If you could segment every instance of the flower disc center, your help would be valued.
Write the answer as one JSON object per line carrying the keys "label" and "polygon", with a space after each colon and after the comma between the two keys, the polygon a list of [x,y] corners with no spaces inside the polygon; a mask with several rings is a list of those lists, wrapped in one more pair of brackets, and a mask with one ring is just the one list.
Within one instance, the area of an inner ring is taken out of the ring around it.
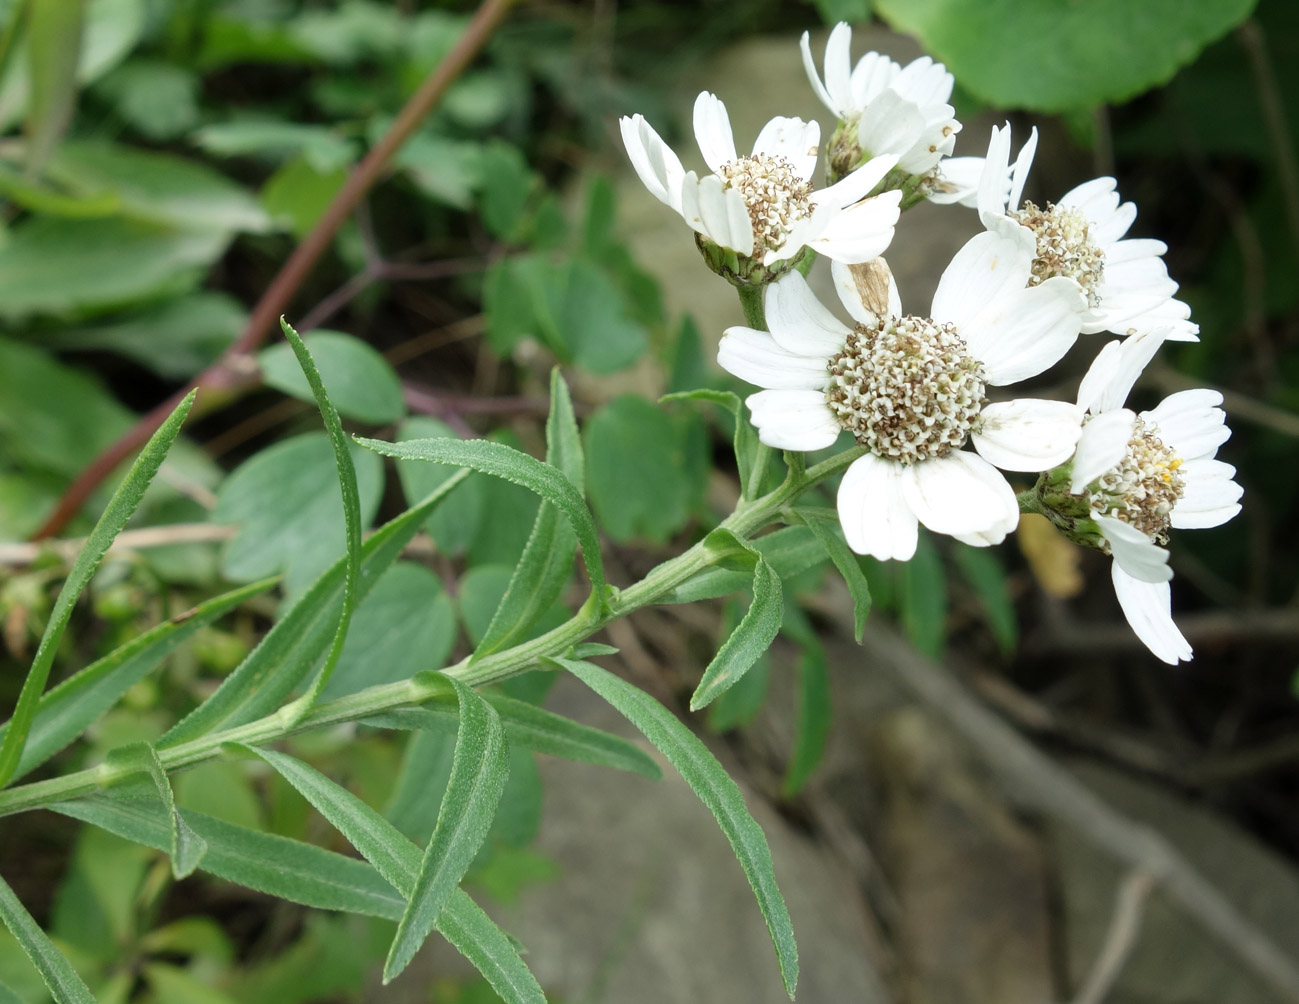
{"label": "flower disc center", "polygon": [[722,166],[717,173],[727,187],[739,191],[748,210],[754,233],[754,258],[760,258],[767,249],[779,247],[794,224],[811,214],[811,185],[801,178],[790,161],[784,157],[756,154],[740,157]]}
{"label": "flower disc center", "polygon": [[985,402],[986,377],[982,364],[972,357],[953,326],[914,316],[885,318],[873,326],[858,325],[847,339],[843,350],[828,360],[830,381],[826,397],[841,426],[877,455],[905,464],[943,456],[963,446]]}
{"label": "flower disc center", "polygon": [[1172,509],[1185,492],[1185,480],[1180,471],[1183,462],[1157,435],[1158,430],[1138,419],[1124,459],[1090,486],[1088,496],[1092,510],[1119,519],[1144,532],[1158,544],[1166,544]]}
{"label": "flower disc center", "polygon": [[1099,289],[1104,273],[1104,252],[1090,236],[1090,224],[1079,210],[1056,206],[1049,202],[1043,210],[1030,201],[1026,201],[1021,209],[1008,215],[1034,233],[1038,245],[1028,285],[1037,285],[1054,276],[1065,276],[1078,282],[1093,309],[1100,305]]}

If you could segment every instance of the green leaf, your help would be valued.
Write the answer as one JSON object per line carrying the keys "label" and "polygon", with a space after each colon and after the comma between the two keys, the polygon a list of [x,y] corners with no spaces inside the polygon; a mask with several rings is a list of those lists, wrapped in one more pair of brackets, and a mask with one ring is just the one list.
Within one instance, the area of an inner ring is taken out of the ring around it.
{"label": "green leaf", "polygon": [[30,76],[30,98],[26,125],[27,141],[26,159],[29,177],[37,175],[71,122],[77,93],[77,72],[80,55],[85,8],[85,0],[42,0],[28,5],[25,11],[15,11],[11,16],[26,15],[28,64]]}
{"label": "green leaf", "polygon": [[798,976],[797,948],[788,911],[776,882],[770,850],[760,826],[749,813],[739,788],[703,743],[669,711],[644,692],[592,663],[554,658],[553,663],[571,672],[620,712],[668,759],[714,816],[740,862],[764,916],[776,953],[787,993],[793,998]]}
{"label": "green leaf", "polygon": [[152,780],[170,822],[170,841],[168,850],[175,879],[185,878],[193,872],[207,851],[206,844],[181,817],[176,807],[169,779],[154,747],[146,743],[136,743],[110,751],[105,764],[111,769],[144,773]]}
{"label": "green leaf", "polygon": [[209,265],[225,251],[230,234],[212,230],[179,230],[117,217],[97,219],[63,219],[38,215],[13,227],[0,249],[0,316],[17,320],[33,314],[65,315],[78,311],[102,311],[160,296],[187,291],[198,284]]}
{"label": "green leaf", "polygon": [[573,484],[562,472],[528,455],[501,444],[483,440],[462,441],[445,439],[430,439],[391,443],[357,437],[359,444],[378,453],[400,459],[428,461],[452,466],[467,467],[523,486],[556,505],[572,525],[582,549],[585,566],[595,594],[602,597],[606,588],[596,526],[582,497]]}
{"label": "green leaf", "polygon": [[116,352],[168,379],[180,381],[211,365],[236,338],[246,322],[247,313],[238,300],[224,293],[202,291],[167,300],[143,309],[127,318],[90,327],[65,328],[46,334],[45,343],[59,349],[98,349]]}
{"label": "green leaf", "polygon": [[[503,721],[511,747],[636,773],[654,780],[661,778],[661,772],[656,762],[637,746],[609,733],[586,726],[528,703],[499,694],[488,693],[481,695],[496,711]],[[364,719],[362,723],[379,728],[416,729],[451,734],[457,727],[458,715],[449,699],[429,701],[418,709],[401,709]]]}
{"label": "green leaf", "polygon": [[[209,847],[200,865],[201,870],[274,897],[325,910],[336,910],[396,920],[401,916],[406,901],[367,863],[295,840],[255,831],[184,809],[181,816]],[[52,805],[54,811],[84,821],[134,842],[166,852],[170,843],[170,829],[165,816],[155,804],[113,796],[98,796]]]}
{"label": "green leaf", "polygon": [[1256,0],[1217,0],[1211,3],[1188,3],[1183,0],[1092,0],[1085,4],[1061,0],[876,0],[877,11],[895,30],[918,36],[927,52],[945,63],[963,87],[997,107],[1055,112],[1107,103],[1120,104],[1150,88],[1168,82],[1179,68],[1192,62],[1204,47],[1243,21],[1254,8]]}
{"label": "green leaf", "polygon": [[111,543],[132,515],[178,434],[198,392],[190,392],[150,439],[116,491],[78,556],[58,596],[24,684],[0,749],[0,788],[11,780],[19,764],[32,722],[49,674],[57,648],[71,615],[76,600],[89,581]]}
{"label": "green leaf", "polygon": [[276,162],[300,153],[313,170],[326,173],[347,167],[356,159],[357,146],[332,127],[268,118],[242,118],[237,120],[209,124],[195,131],[189,139],[200,148],[213,156],[224,157],[256,156]]}
{"label": "green leaf", "polygon": [[991,549],[960,545],[953,551],[957,566],[978,598],[996,642],[1004,654],[1011,654],[1016,647],[1018,631],[1015,609],[1007,588],[1006,572]]}
{"label": "green leaf", "polygon": [[149,140],[164,141],[181,137],[200,121],[198,98],[200,82],[198,75],[189,69],[161,61],[134,59],[101,80],[96,89],[98,93],[106,97],[121,118]]}
{"label": "green leaf", "polygon": [[86,195],[110,192],[117,196],[122,214],[132,219],[184,231],[209,231],[228,235],[238,232],[260,233],[270,229],[270,220],[255,198],[241,186],[206,165],[183,158],[117,144],[65,141],[47,166],[47,175],[65,186],[69,191]]}
{"label": "green leaf", "polygon": [[796,508],[794,512],[800,517],[817,538],[844,579],[854,604],[854,639],[860,643],[872,602],[870,589],[857,558],[847,545],[843,537],[835,509]]}
{"label": "green leaf", "polygon": [[[543,502],[537,514],[529,540],[493,617],[472,655],[472,660],[509,647],[526,638],[528,633],[558,600],[570,578],[577,545],[576,533],[552,503]],[[581,493],[584,483],[584,459],[569,391],[557,366],[551,374],[551,406],[547,424],[547,463],[561,471]]]}
{"label": "green leaf", "polygon": [[[702,401],[716,404],[725,409],[732,417],[734,426],[733,449],[740,481],[742,498],[754,499],[761,486],[771,450],[759,442],[756,430],[746,414],[740,398],[734,392],[708,389],[698,389],[665,395],[659,402],[684,401]],[[755,464],[760,467],[755,482]]]}
{"label": "green leaf", "polygon": [[823,757],[830,729],[832,713],[827,664],[823,649],[818,645],[804,648],[797,665],[798,677],[798,701],[794,747],[781,788],[782,797],[791,798],[802,789]]}
{"label": "green leaf", "polygon": [[143,975],[158,1000],[174,1004],[236,1004],[233,998],[200,981],[180,967],[155,962],[143,966]]}
{"label": "green leaf", "polygon": [[[762,654],[737,682],[721,694],[708,706],[706,720],[709,730],[719,733],[753,724],[760,712],[768,694],[771,664],[770,652]],[[721,632],[728,637],[739,624],[746,609],[735,600],[728,600],[725,605]]]}
{"label": "green leaf", "polygon": [[350,444],[343,430],[340,417],[328,395],[309,350],[296,331],[282,316],[280,324],[314,396],[332,444],[341,492],[345,527],[346,561],[342,608],[327,658],[308,693],[293,704],[289,719],[295,723],[309,711],[328,682],[341,655],[353,613],[358,601],[358,580],[361,566],[362,522],[356,473],[350,453]]}
{"label": "green leaf", "polygon": [[121,204],[113,193],[104,193],[88,196],[70,195],[25,178],[20,174],[0,164],[0,192],[22,207],[38,213],[76,218],[86,218],[108,216],[117,213]]}
{"label": "green leaf", "polygon": [[484,224],[494,236],[508,242],[514,238],[522,222],[522,216],[534,184],[534,177],[526,159],[517,148],[496,139],[484,147],[480,155],[479,178],[481,186],[478,199],[480,213]]}
{"label": "green leaf", "polygon": [[720,694],[736,683],[768,649],[779,631],[782,614],[782,599],[781,580],[767,561],[760,557],[755,564],[753,576],[753,600],[745,616],[711,661],[690,701],[690,709],[695,712],[708,705]]}
{"label": "green leaf", "polygon": [[567,347],[568,354],[575,365],[596,374],[608,374],[624,369],[636,362],[648,348],[648,336],[643,326],[631,316],[623,293],[603,270],[580,260],[570,261],[564,273],[560,305],[552,314],[556,334]]}
{"label": "green leaf", "polygon": [[[78,738],[131,687],[161,663],[163,659],[201,629],[252,597],[269,589],[278,580],[268,579],[213,598],[154,627],[58,684],[42,697],[36,711],[15,777],[21,777]],[[0,736],[9,728],[7,723],[0,727]]]}
{"label": "green leaf", "polygon": [[95,999],[67,959],[54,945],[27,911],[4,880],[0,877],[0,917],[39,972],[54,998],[56,1004],[95,1004]]}
{"label": "green leaf", "polygon": [[[158,743],[159,749],[185,742],[218,728],[235,726],[271,713],[287,698],[327,649],[338,617],[348,558],[338,559],[298,600],[249,655],[206,701],[170,730]],[[420,502],[376,531],[362,544],[358,599],[363,599],[387,567],[396,560],[428,514],[467,476],[461,471]]]}
{"label": "green leaf", "polygon": [[[396,421],[406,413],[401,384],[395,371],[382,355],[366,343],[348,334],[332,331],[313,331],[304,340],[316,362],[321,378],[336,408],[341,415],[372,425],[381,425]],[[260,352],[259,361],[265,383],[300,400],[313,401],[314,393],[298,362],[290,345],[281,342]]]}
{"label": "green leaf", "polygon": [[[224,575],[236,581],[256,579],[283,572],[290,595],[297,594],[345,551],[348,515],[340,501],[338,474],[333,445],[327,433],[308,433],[285,439],[257,453],[238,467],[220,486],[211,520],[239,527],[236,536],[226,544],[222,563]],[[377,511],[382,492],[382,464],[373,455],[349,444],[349,453],[354,464],[363,522],[368,523]]]}
{"label": "green leaf", "polygon": [[[788,526],[750,541],[754,550],[764,558],[782,581],[791,579],[827,560],[825,550],[812,532],[805,526]],[[751,572],[714,566],[692,578],[672,592],[663,602],[684,603],[728,595],[749,587],[752,580]]]}
{"label": "green leaf", "polygon": [[[244,750],[266,761],[291,783],[371,864],[362,867],[370,874],[380,873],[405,898],[413,896],[421,867],[420,850],[379,814],[355,796],[310,767],[288,756],[245,746]],[[462,890],[455,890],[436,920],[439,931],[484,975],[508,1004],[545,1004],[545,995],[517,954],[511,941]],[[361,864],[352,859],[330,854],[353,865]]]}
{"label": "green leaf", "polygon": [[697,416],[687,414],[671,415],[640,396],[624,395],[603,406],[588,418],[584,430],[589,469],[589,494],[602,526],[614,540],[625,543],[640,537],[661,545],[686,524],[699,501],[701,490],[706,481],[706,436]]}
{"label": "green leaf", "polygon": [[296,237],[302,238],[311,230],[347,180],[348,170],[344,165],[325,170],[317,169],[304,154],[285,163],[265,184],[260,194],[261,204],[277,225],[288,227]]}
{"label": "green leaf", "polygon": [[448,677],[459,699],[460,721],[451,774],[434,831],[426,848],[409,901],[391,945],[384,969],[384,983],[396,977],[407,965],[434,927],[434,922],[459,885],[490,829],[509,771],[508,744],[502,722],[493,708],[471,689]]}
{"label": "green leaf", "polygon": [[398,562],[381,575],[368,595],[355,611],[340,660],[320,699],[335,699],[371,686],[410,678],[420,671],[445,665],[457,638],[454,605],[438,576],[424,566],[410,562]]}
{"label": "green leaf", "polygon": [[934,658],[940,657],[946,641],[947,586],[946,578],[941,559],[930,536],[922,531],[919,536],[916,552],[911,560],[900,565],[899,572],[901,579],[899,602],[900,617],[905,634],[917,650]]}

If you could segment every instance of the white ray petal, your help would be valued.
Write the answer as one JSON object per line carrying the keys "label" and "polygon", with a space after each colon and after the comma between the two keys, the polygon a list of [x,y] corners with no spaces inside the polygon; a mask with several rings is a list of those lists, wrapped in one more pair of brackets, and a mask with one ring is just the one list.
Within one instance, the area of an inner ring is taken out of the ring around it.
{"label": "white ray petal", "polygon": [[698,145],[705,161],[713,172],[719,171],[724,165],[738,159],[728,114],[723,102],[709,91],[699,93],[694,106],[693,122]]}
{"label": "white ray petal", "polygon": [[974,446],[982,457],[1003,470],[1030,472],[1045,471],[1064,462],[1073,454],[1082,430],[1083,410],[1068,402],[1033,399],[1017,399],[1010,401],[991,404],[983,408],[978,419],[978,431],[971,436]]}
{"label": "white ray petal", "polygon": [[1126,573],[1144,582],[1166,582],[1172,578],[1172,571],[1168,566],[1168,551],[1158,545],[1142,531],[1116,518],[1093,513],[1093,518],[1110,546],[1115,563],[1123,568]]}
{"label": "white ray petal", "polygon": [[802,36],[800,42],[803,64],[808,80],[818,97],[828,110],[838,115],[839,111],[835,108],[833,100],[825,88],[819,73],[816,68],[810,45],[810,34],[805,31]]}
{"label": "white ray petal", "polygon": [[[847,263],[833,261],[831,265],[832,279],[841,302],[855,322],[866,325],[873,325],[878,319],[873,312],[865,303],[852,270]],[[889,278],[888,303],[888,316],[902,316],[902,308],[896,282],[890,272]]]}
{"label": "white ray petal", "polygon": [[816,121],[806,122],[799,118],[777,117],[772,119],[763,127],[753,146],[753,155],[763,154],[772,157],[783,157],[790,162],[796,174],[804,181],[810,180],[814,173],[819,151],[820,125]]}
{"label": "white ray petal", "polygon": [[942,274],[934,297],[930,316],[936,321],[954,324],[963,338],[967,338],[965,330],[985,313],[997,313],[1001,303],[1025,287],[1031,274],[1031,267],[1037,243],[1029,230],[1003,218],[998,225],[1001,229],[977,234],[959,250]]}
{"label": "white ray petal", "polygon": [[992,221],[1005,215],[1011,186],[1009,161],[1010,147],[1010,134],[1009,123],[1002,128],[993,127],[990,142],[980,178],[977,196],[977,206],[981,221],[988,227],[992,226]]}
{"label": "white ray petal", "polygon": [[1142,414],[1142,418],[1156,427],[1159,438],[1185,461],[1205,457],[1212,457],[1220,446],[1230,438],[1231,432],[1225,425],[1225,414],[1221,408],[1223,398],[1219,392],[1207,389],[1191,389],[1170,394],[1155,408]]}
{"label": "white ray petal", "polygon": [[821,303],[801,274],[794,270],[767,286],[764,295],[764,305],[767,323],[772,336],[779,345],[789,351],[828,358],[842,350],[850,330]]}
{"label": "white ray petal", "polygon": [[973,321],[957,328],[972,355],[984,363],[989,384],[999,386],[1018,382],[1045,371],[1061,359],[1076,341],[1086,308],[1086,301],[1076,283],[1064,277],[1053,277],[1034,287],[1023,288],[1008,295]]}
{"label": "white ray petal", "polygon": [[795,353],[782,348],[768,332],[738,326],[727,329],[719,343],[718,363],[722,368],[748,382],[766,389],[789,389],[818,390],[826,386],[828,375],[825,358]]}
{"label": "white ray petal", "polygon": [[1073,494],[1081,494],[1089,484],[1120,463],[1124,457],[1135,426],[1136,414],[1127,409],[1119,409],[1095,415],[1082,429],[1073,462],[1070,489]]}
{"label": "white ray petal", "polygon": [[851,172],[832,186],[812,193],[810,200],[813,205],[840,208],[852,205],[868,195],[897,163],[897,157],[893,155],[881,155],[873,158]]}
{"label": "white ray petal", "polygon": [[1007,202],[1008,207],[1013,211],[1020,206],[1022,195],[1035,154],[1038,142],[1038,133],[1035,126],[1031,129],[1029,138],[1021,149],[1012,170],[1010,193]]}
{"label": "white ray petal", "polygon": [[[891,243],[898,218],[901,192],[890,191],[860,202],[832,215],[816,235],[804,241],[807,246],[837,262],[860,264],[880,256]],[[784,245],[790,247],[793,234]]]}
{"label": "white ray petal", "polygon": [[1240,510],[1239,500],[1244,491],[1233,479],[1236,470],[1230,465],[1214,460],[1201,459],[1183,465],[1180,471],[1185,479],[1185,486],[1182,498],[1178,500],[1171,514],[1171,525],[1178,529],[1194,529],[1218,526],[1234,517]]}
{"label": "white ray petal", "polygon": [[851,29],[846,22],[838,22],[828,38],[825,54],[825,87],[831,98],[831,109],[841,118],[849,117],[853,110],[850,63]]}
{"label": "white ray petal", "polygon": [[751,219],[742,197],[735,189],[726,188],[717,176],[709,174],[700,179],[694,172],[687,172],[682,184],[682,216],[691,227],[718,245],[729,248],[742,255],[752,255],[754,238]]}
{"label": "white ray petal", "polygon": [[1107,411],[1122,407],[1136,382],[1165,339],[1167,329],[1156,329],[1135,335],[1121,342],[1113,341],[1107,344],[1097,356],[1080,385],[1078,404],[1094,413]]}
{"label": "white ray petal", "polygon": [[814,390],[765,390],[749,396],[746,400],[761,441],[774,448],[807,452],[822,449],[834,444],[842,430],[828,406],[823,392]]}
{"label": "white ray petal", "polygon": [[1154,655],[1171,665],[1192,659],[1192,648],[1173,622],[1171,615],[1171,590],[1168,583],[1151,583],[1138,580],[1129,575],[1115,562],[1112,568],[1112,578],[1117,597],[1126,619],[1136,635]]}
{"label": "white ray petal", "polygon": [[935,532],[950,534],[971,534],[991,532],[1008,525],[1011,529],[1018,522],[1018,505],[1013,491],[1002,474],[984,459],[968,451],[956,451],[943,457],[921,461],[906,468],[902,480],[903,496],[920,522]]}
{"label": "white ray petal", "polygon": [[837,507],[845,538],[850,548],[858,554],[868,554],[880,560],[909,560],[915,553],[918,535],[917,519],[903,497],[901,482],[904,467],[868,453],[854,461],[844,474],[837,495]]}
{"label": "white ray petal", "polygon": [[677,211],[681,212],[681,188],[684,171],[678,157],[640,114],[620,119],[622,138],[637,175],[654,196]]}

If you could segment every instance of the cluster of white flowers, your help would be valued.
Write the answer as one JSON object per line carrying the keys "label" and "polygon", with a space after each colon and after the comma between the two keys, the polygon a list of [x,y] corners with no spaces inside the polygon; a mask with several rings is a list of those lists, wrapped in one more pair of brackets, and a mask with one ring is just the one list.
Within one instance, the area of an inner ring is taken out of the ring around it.
{"label": "cluster of white flowers", "polygon": [[[1156,656],[1172,664],[1192,656],[1170,613],[1168,530],[1217,526],[1240,511],[1234,468],[1213,458],[1229,435],[1216,391],[1192,390],[1172,395],[1151,411],[1136,413],[1122,406],[1131,387],[1164,340],[1196,340],[1198,331],[1165,268],[1161,241],[1124,238],[1136,216],[1135,205],[1121,201],[1113,178],[1090,180],[1044,206],[1021,199],[1038,140],[1035,130],[1012,165],[1010,128],[993,129],[986,157],[951,157],[959,124],[949,103],[954,80],[942,65],[923,57],[904,67],[876,52],[850,64],[851,29],[842,23],[831,32],[821,79],[805,34],[801,53],[813,89],[837,120],[825,157],[828,188],[813,188],[821,132],[818,123],[779,117],[764,126],[749,156],[738,157],[724,104],[706,92],[695,102],[694,131],[709,174],[691,172],[640,115],[622,119],[622,134],[635,170],[652,193],[687,220],[709,265],[738,286],[761,286],[766,330],[733,326],[723,335],[717,360],[724,369],[761,389],[746,400],[762,443],[792,452],[826,449],[849,433],[861,453],[841,478],[836,507],[850,548],[882,560],[912,558],[920,525],[978,547],[1002,542],[1024,510],[1044,513],[1070,539],[1112,555],[1115,592],[1131,627]],[[985,230],[960,249],[943,273],[927,316],[905,314],[884,258],[901,210],[922,199],[975,207]],[[990,391],[1035,377],[1059,362],[1083,333],[1121,335],[1103,346],[1082,382],[1076,402],[996,397]],[[808,249],[830,258],[834,287],[851,324],[823,305],[807,284]],[[1018,497],[1001,471],[1039,474],[1035,487]]]}

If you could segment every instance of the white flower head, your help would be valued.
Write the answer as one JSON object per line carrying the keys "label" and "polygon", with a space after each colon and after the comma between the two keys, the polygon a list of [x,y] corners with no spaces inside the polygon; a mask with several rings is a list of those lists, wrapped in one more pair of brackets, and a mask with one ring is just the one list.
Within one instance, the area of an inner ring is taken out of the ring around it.
{"label": "white flower head", "polygon": [[703,91],[694,105],[694,128],[699,148],[711,173],[685,172],[680,160],[641,115],[621,118],[622,137],[634,167],[651,194],[680,214],[696,232],[714,244],[767,267],[796,257],[806,246],[837,261],[864,262],[882,253],[891,241],[899,212],[900,192],[886,192],[867,200],[866,196],[898,162],[895,156],[878,156],[831,187],[816,191],[811,182],[819,152],[820,125],[796,118],[774,117],[761,131],[749,155],[738,156],[727,111],[720,98]]}
{"label": "white flower head", "polygon": [[956,134],[961,127],[949,102],[955,80],[943,65],[925,56],[903,67],[879,52],[869,52],[850,68],[851,27],[842,21],[831,31],[825,51],[824,83],[816,68],[807,32],[800,39],[806,75],[821,101],[842,122],[830,152],[832,168],[841,174],[855,166],[863,156],[897,155],[897,167],[909,175],[924,175],[952,152]]}
{"label": "white flower head", "polygon": [[[998,468],[1041,472],[1072,455],[1080,431],[1081,411],[1071,403],[1022,399],[989,405],[985,389],[1017,382],[1040,373],[1062,358],[1076,339],[1086,303],[1073,282],[1061,278],[1028,287],[1034,245],[1029,235],[984,233],[965,244],[942,275],[929,317],[904,316],[891,278],[885,284],[873,268],[834,263],[833,274],[839,296],[855,324],[850,329],[818,301],[801,275],[793,271],[766,288],[765,307],[769,333],[739,326],[728,329],[720,343],[718,361],[726,370],[764,389],[746,399],[761,441],[779,449],[807,451],[829,447],[846,430],[867,451],[846,470],[838,495],[838,511],[848,544],[858,553],[906,560],[915,553],[918,523],[978,546],[998,543],[1018,524],[1018,501]],[[969,441],[978,453],[961,449]]]}
{"label": "white flower head", "polygon": [[994,127],[977,194],[977,205],[982,222],[990,230],[1019,225],[1032,233],[1037,244],[1032,282],[1062,275],[1076,280],[1087,295],[1090,309],[1082,329],[1085,334],[1107,331],[1124,336],[1163,327],[1169,340],[1196,341],[1199,327],[1190,321],[1190,308],[1174,296],[1179,286],[1168,275],[1162,256],[1168,248],[1161,241],[1148,239],[1123,239],[1138,214],[1134,203],[1120,201],[1114,178],[1104,177],[1085,182],[1043,208],[1021,198],[1038,141],[1035,128],[1011,168],[1010,163],[1010,129]]}
{"label": "white flower head", "polygon": [[1086,414],[1072,464],[1045,476],[1039,490],[1049,516],[1073,539],[1089,544],[1088,534],[1070,531],[1087,518],[1099,529],[1098,545],[1113,557],[1112,578],[1122,610],[1139,639],[1158,657],[1171,665],[1191,658],[1191,648],[1172,621],[1167,544],[1169,529],[1208,528],[1226,522],[1240,511],[1241,488],[1233,481],[1236,469],[1215,459],[1216,450],[1229,438],[1219,392],[1195,388],[1170,395],[1152,410],[1136,413],[1124,407],[1128,392],[1169,332],[1161,327],[1104,346],[1080,385],[1078,405]]}

